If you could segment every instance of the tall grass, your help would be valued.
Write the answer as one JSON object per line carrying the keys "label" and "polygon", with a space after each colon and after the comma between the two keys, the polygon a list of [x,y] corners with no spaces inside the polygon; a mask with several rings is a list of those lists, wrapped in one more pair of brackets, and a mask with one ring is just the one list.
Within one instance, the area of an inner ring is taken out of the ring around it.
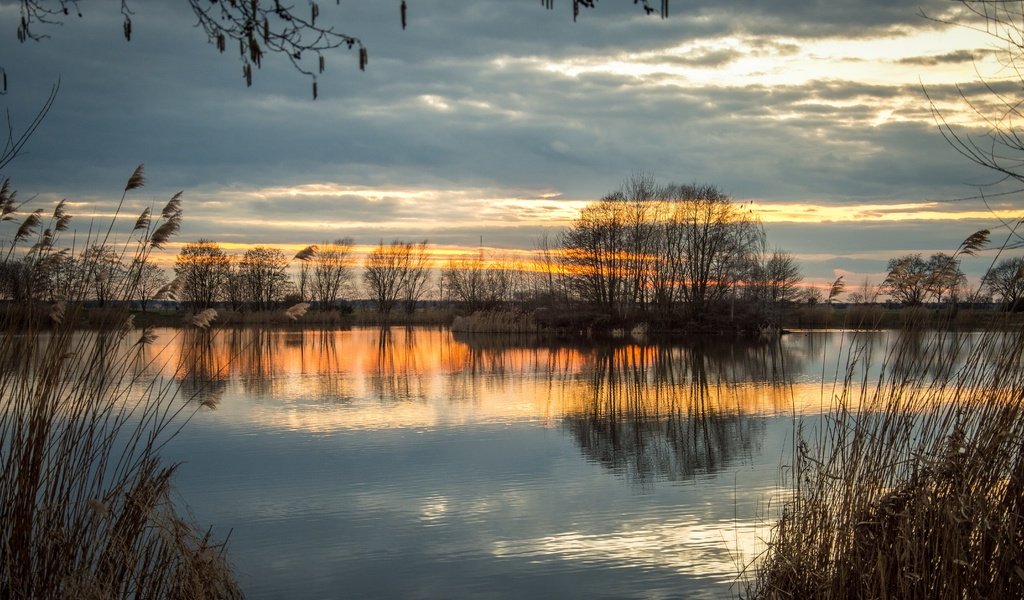
{"label": "tall grass", "polygon": [[1024,330],[996,323],[978,336],[910,328],[884,355],[878,380],[867,374],[868,350],[854,336],[849,357],[836,381],[827,414],[797,431],[791,494],[747,593],[755,598],[1024,598]]}
{"label": "tall grass", "polygon": [[[174,383],[144,377],[155,359],[146,347],[153,337],[149,331],[134,329],[130,315],[113,311],[105,314],[101,329],[76,330],[91,281],[100,266],[86,259],[60,301],[33,308],[30,319],[9,312],[0,319],[0,598],[229,598],[241,596],[222,552],[224,546],[182,516],[169,495],[176,466],[162,461],[158,451],[200,406],[176,397]],[[126,264],[133,264],[116,294],[129,298],[138,282],[137,270],[176,230],[181,217],[180,196],[173,197],[157,219],[150,219],[148,209],[137,219],[130,240],[117,248]],[[34,269],[56,254],[75,250],[59,248],[59,232],[67,228],[69,216],[59,206],[48,224],[36,213],[22,219],[14,241],[5,261],[21,260]],[[110,242],[114,224],[103,234],[90,233],[83,247]],[[128,181],[124,194],[143,185],[141,165]],[[20,216],[14,209],[3,216]]]}
{"label": "tall grass", "polygon": [[452,332],[467,333],[499,333],[514,334],[537,333],[544,330],[529,314],[515,310],[492,310],[490,311],[478,311],[466,316],[456,316],[450,325]]}

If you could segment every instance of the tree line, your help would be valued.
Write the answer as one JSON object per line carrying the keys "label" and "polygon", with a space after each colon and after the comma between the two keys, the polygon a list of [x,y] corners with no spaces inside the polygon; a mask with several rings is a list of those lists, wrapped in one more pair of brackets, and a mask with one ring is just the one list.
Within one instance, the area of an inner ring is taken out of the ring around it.
{"label": "tree line", "polygon": [[[634,175],[615,191],[585,207],[571,225],[556,235],[539,238],[532,259],[517,259],[478,250],[435,265],[428,241],[383,240],[358,261],[352,238],[340,238],[307,247],[293,257],[274,247],[255,246],[233,256],[209,238],[184,244],[174,262],[173,279],[160,267],[125,254],[114,246],[95,242],[76,256],[68,250],[12,255],[0,265],[0,298],[20,302],[58,302],[73,282],[85,281],[89,300],[101,305],[119,301],[138,301],[144,310],[156,296],[172,298],[197,311],[216,306],[238,311],[274,309],[301,302],[326,310],[338,309],[354,298],[369,298],[383,316],[399,310],[410,314],[426,298],[470,312],[505,309],[548,309],[549,313],[582,316],[612,323],[641,320],[668,323],[722,319],[773,322],[786,304],[822,299],[819,289],[803,285],[799,265],[789,252],[768,248],[764,231],[750,207],[735,201],[711,184],[659,184],[647,175]],[[902,305],[979,300],[978,292],[971,294],[959,261],[979,248],[987,238],[970,239],[956,253],[912,254],[890,259],[884,283],[849,294],[851,302],[875,302],[882,293]],[[982,280],[981,292],[1012,310],[1024,309],[1024,257],[1010,257],[995,263]],[[830,301],[844,291],[841,277],[831,288]]]}

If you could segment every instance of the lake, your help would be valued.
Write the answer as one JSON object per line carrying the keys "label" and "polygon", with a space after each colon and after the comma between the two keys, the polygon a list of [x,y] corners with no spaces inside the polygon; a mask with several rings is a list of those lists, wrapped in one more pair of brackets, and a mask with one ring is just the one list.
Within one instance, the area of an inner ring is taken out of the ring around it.
{"label": "lake", "polygon": [[164,376],[180,381],[182,396],[207,404],[163,451],[164,458],[183,463],[175,479],[178,498],[219,537],[230,534],[229,557],[249,598],[493,598],[560,597],[613,598],[723,597],[737,593],[739,571],[758,555],[780,508],[797,422],[826,408],[838,367],[853,335],[878,354],[894,347],[898,333],[797,332],[772,341],[705,340],[656,345],[627,340],[611,344],[559,343],[523,338],[453,335],[449,330],[392,328],[332,331],[160,330],[151,350]]}

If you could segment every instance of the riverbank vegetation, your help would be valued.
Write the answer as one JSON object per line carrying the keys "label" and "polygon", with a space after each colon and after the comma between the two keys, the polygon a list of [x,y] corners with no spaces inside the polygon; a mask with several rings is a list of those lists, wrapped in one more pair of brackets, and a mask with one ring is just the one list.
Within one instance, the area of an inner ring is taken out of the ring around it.
{"label": "riverbank vegetation", "polygon": [[[852,331],[845,364],[822,366],[838,374],[831,387],[821,390],[828,408],[822,415],[796,421],[789,497],[769,538],[767,552],[752,566],[755,575],[746,592],[750,598],[1005,598],[1024,596],[1024,543],[1021,503],[1024,498],[1024,328],[1012,305],[1002,312],[932,311],[918,305],[899,312],[904,334],[882,357],[872,356],[869,345]],[[930,262],[945,266],[987,244],[987,231],[969,237],[952,256],[936,255]],[[919,257],[893,262],[888,284],[925,264]],[[954,332],[966,319],[981,334],[965,337]],[[882,321],[884,312],[864,316]],[[1012,245],[1009,239],[998,252]]]}
{"label": "riverbank vegetation", "polygon": [[866,379],[870,358],[854,334],[849,361],[841,367],[826,415],[803,422],[798,432],[790,489],[792,494],[773,533],[749,594],[752,598],[1014,598],[1024,596],[1024,545],[1021,501],[1024,496],[1024,334],[1019,326],[989,330],[979,338],[933,333],[925,352],[906,352],[898,343],[884,359],[878,383]]}
{"label": "riverbank vegetation", "polygon": [[[208,531],[198,528],[172,500],[171,485],[177,466],[160,461],[159,450],[200,406],[176,395],[176,383],[144,379],[142,375],[155,359],[145,350],[153,338],[149,329],[135,329],[132,314],[110,302],[112,298],[138,297],[153,250],[164,245],[177,230],[181,218],[180,195],[174,196],[156,216],[147,209],[136,221],[129,242],[112,245],[113,229],[92,231],[77,254],[59,245],[72,220],[63,201],[50,211],[25,212],[6,179],[0,187],[3,220],[12,222],[11,244],[2,263],[4,271],[59,276],[59,288],[33,277],[22,278],[21,283],[61,295],[46,305],[26,305],[0,313],[0,553],[0,598],[230,598],[242,596],[223,555],[223,545]],[[124,195],[144,185],[141,165],[127,182]],[[85,301],[98,298],[104,309],[84,314]],[[79,323],[94,321],[99,327],[81,331]],[[75,270],[49,268],[74,262]]]}
{"label": "riverbank vegetation", "polygon": [[[213,326],[288,325],[328,326],[411,324],[478,326],[501,323],[500,332],[541,329],[564,334],[604,333],[641,326],[662,333],[756,334],[788,328],[843,327],[899,327],[928,320],[909,315],[928,309],[936,325],[954,319],[963,328],[976,326],[987,307],[1020,310],[1020,258],[1007,258],[992,267],[975,293],[969,293],[959,262],[966,249],[983,246],[988,232],[976,232],[954,254],[910,255],[890,259],[888,276],[877,286],[867,281],[848,292],[841,276],[826,291],[805,284],[795,257],[781,249],[771,249],[755,214],[711,185],[660,184],[642,173],[626,180],[620,189],[591,204],[560,234],[539,239],[533,252],[507,256],[482,249],[442,261],[435,257],[427,240],[380,242],[359,255],[352,238],[340,238],[308,246],[290,256],[278,248],[256,245],[232,255],[213,240],[203,239],[182,245],[170,274],[150,263],[134,264],[135,259],[95,239],[79,257],[60,251],[38,261],[29,253],[11,253],[0,271],[0,306],[13,323],[43,317],[71,280],[84,281],[80,326],[95,327],[130,310],[140,324],[179,326],[206,309],[218,311]],[[284,310],[300,304],[308,308],[300,318]]]}

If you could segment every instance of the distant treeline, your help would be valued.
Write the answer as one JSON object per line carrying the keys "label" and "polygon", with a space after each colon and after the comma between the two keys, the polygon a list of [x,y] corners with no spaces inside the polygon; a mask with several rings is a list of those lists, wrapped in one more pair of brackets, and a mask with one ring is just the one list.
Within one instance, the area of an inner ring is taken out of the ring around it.
{"label": "distant treeline", "polygon": [[[559,234],[538,239],[531,258],[510,258],[481,250],[436,265],[427,240],[381,242],[358,261],[350,237],[309,246],[292,257],[273,247],[255,246],[238,255],[229,255],[216,241],[205,239],[183,245],[175,260],[173,278],[151,262],[138,263],[112,245],[94,242],[76,256],[70,250],[25,253],[4,262],[0,271],[0,298],[21,302],[61,302],[67,288],[87,289],[85,300],[100,306],[117,301],[136,301],[145,310],[153,299],[171,299],[195,313],[216,306],[241,312],[271,310],[303,303],[325,311],[338,310],[357,299],[369,299],[382,320],[400,311],[411,315],[426,299],[464,313],[510,310],[530,314],[544,326],[569,327],[645,322],[669,327],[731,324],[737,328],[779,324],[786,305],[826,302],[826,293],[804,284],[796,259],[782,249],[769,250],[763,228],[751,209],[710,185],[659,184],[646,175],[634,175],[620,189],[585,207],[575,221]],[[906,306],[929,302],[990,301],[994,297],[1011,310],[1024,306],[1024,258],[1006,258],[989,270],[980,289],[971,294],[959,265],[960,255],[972,253],[987,241],[987,232],[978,232],[953,254],[909,255],[889,260],[889,276],[878,286],[866,281],[847,298],[854,303],[875,303],[883,295]],[[827,302],[839,299],[845,288],[841,277],[828,289]]]}

